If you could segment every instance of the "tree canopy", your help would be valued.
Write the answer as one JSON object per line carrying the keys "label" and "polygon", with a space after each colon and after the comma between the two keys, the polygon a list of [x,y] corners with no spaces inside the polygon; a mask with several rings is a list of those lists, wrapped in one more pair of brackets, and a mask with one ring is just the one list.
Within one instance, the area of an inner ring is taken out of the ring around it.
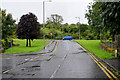
{"label": "tree canopy", "polygon": [[47,24],[51,24],[52,23],[54,28],[59,29],[61,24],[63,21],[63,17],[57,14],[52,14],[50,18],[49,16],[47,19]]}
{"label": "tree canopy", "polygon": [[120,14],[120,2],[95,2],[92,4],[91,2],[90,5],[88,7],[88,13],[86,13],[86,17],[88,20],[88,22],[90,26],[91,31],[94,31],[95,33],[100,35],[100,32],[105,35],[109,33],[110,34],[109,37],[113,37],[114,40],[114,35],[116,35],[120,34],[120,18],[119,20]]}
{"label": "tree canopy", "polygon": [[102,3],[101,4],[99,9],[102,13],[101,14],[102,17],[101,17],[104,22],[105,29],[109,29],[111,33],[111,34],[116,35],[120,34],[120,2],[104,2]]}
{"label": "tree canopy", "polygon": [[31,48],[31,44],[30,40],[36,39],[40,38],[40,25],[38,21],[37,23],[37,17],[32,13],[28,13],[30,14],[23,15],[21,18],[19,23],[18,24],[18,29],[16,31],[17,35],[19,39],[27,39],[26,47],[27,45],[28,47],[28,39],[29,41],[29,45]]}
{"label": "tree canopy", "polygon": [[[11,14],[10,13],[6,14],[6,10],[2,10],[1,14],[2,12],[2,39],[7,39],[9,35],[12,35],[14,29],[13,29],[15,26],[15,22],[17,21],[13,19]],[[1,9],[0,8],[0,10],[1,10]]]}

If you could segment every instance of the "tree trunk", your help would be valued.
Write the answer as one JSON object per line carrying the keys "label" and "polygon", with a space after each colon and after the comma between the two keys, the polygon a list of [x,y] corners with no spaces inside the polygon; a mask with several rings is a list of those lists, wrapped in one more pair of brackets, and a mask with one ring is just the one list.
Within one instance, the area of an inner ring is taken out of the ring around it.
{"label": "tree trunk", "polygon": [[31,40],[29,38],[29,47],[31,47]]}
{"label": "tree trunk", "polygon": [[28,47],[28,38],[26,42],[26,47]]}

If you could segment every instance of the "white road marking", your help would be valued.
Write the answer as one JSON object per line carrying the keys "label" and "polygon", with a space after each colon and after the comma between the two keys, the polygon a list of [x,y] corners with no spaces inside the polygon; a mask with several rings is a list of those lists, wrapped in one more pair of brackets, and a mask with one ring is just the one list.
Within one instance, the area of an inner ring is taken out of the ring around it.
{"label": "white road marking", "polygon": [[25,61],[29,60],[31,58],[26,58]]}
{"label": "white road marking", "polygon": [[3,72],[4,74],[10,71],[11,70],[7,70]]}
{"label": "white road marking", "polygon": [[51,76],[50,79],[53,78],[54,78],[54,76],[60,67],[62,65],[58,65],[58,67]]}
{"label": "white road marking", "polygon": [[51,76],[49,80],[53,78],[54,78],[55,75],[60,68],[63,62],[66,58],[68,54],[66,54],[63,58],[63,60],[60,65],[59,64],[57,68]]}

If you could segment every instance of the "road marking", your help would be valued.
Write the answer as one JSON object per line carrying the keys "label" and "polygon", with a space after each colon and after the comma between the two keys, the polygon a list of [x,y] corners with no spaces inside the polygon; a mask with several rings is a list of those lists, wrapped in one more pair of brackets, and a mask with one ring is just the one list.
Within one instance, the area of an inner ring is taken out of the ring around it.
{"label": "road marking", "polygon": [[58,45],[58,42],[56,42],[56,45],[54,51],[53,49],[53,54],[55,52]]}
{"label": "road marking", "polygon": [[26,58],[25,61],[29,60],[31,58]]}
{"label": "road marking", "polygon": [[[116,80],[120,80],[109,70],[100,62],[99,63],[112,75]],[[98,60],[95,56],[91,55],[97,60],[98,62]]]}
{"label": "road marking", "polygon": [[62,63],[66,58],[68,54],[66,54],[63,58],[62,62],[61,60],[60,66],[59,64],[57,68],[51,76],[49,80],[53,78],[54,78],[55,75],[60,68],[62,64]]}
{"label": "road marking", "polygon": [[30,59],[30,61],[33,61],[35,59]]}
{"label": "road marking", "polygon": [[62,64],[66,58],[68,54],[68,52],[63,58],[61,62],[58,66],[57,68],[51,76],[49,80],[52,80],[50,79],[54,78],[55,75],[60,68]]}
{"label": "road marking", "polygon": [[53,78],[54,78],[54,76],[57,72],[59,69],[61,65],[57,65],[59,66],[57,68],[51,76],[49,80]]}
{"label": "road marking", "polygon": [[103,71],[109,78],[111,80],[113,80],[111,76],[107,73],[101,65],[90,55],[91,57],[97,64]]}
{"label": "road marking", "polygon": [[10,71],[11,70],[7,70],[3,72],[4,74]]}

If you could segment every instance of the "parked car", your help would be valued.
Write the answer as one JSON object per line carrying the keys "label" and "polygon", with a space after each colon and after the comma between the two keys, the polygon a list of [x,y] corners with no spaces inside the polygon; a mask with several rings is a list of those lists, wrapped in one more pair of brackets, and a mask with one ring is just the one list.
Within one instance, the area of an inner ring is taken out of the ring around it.
{"label": "parked car", "polygon": [[72,40],[72,36],[66,36],[62,39],[65,40]]}

